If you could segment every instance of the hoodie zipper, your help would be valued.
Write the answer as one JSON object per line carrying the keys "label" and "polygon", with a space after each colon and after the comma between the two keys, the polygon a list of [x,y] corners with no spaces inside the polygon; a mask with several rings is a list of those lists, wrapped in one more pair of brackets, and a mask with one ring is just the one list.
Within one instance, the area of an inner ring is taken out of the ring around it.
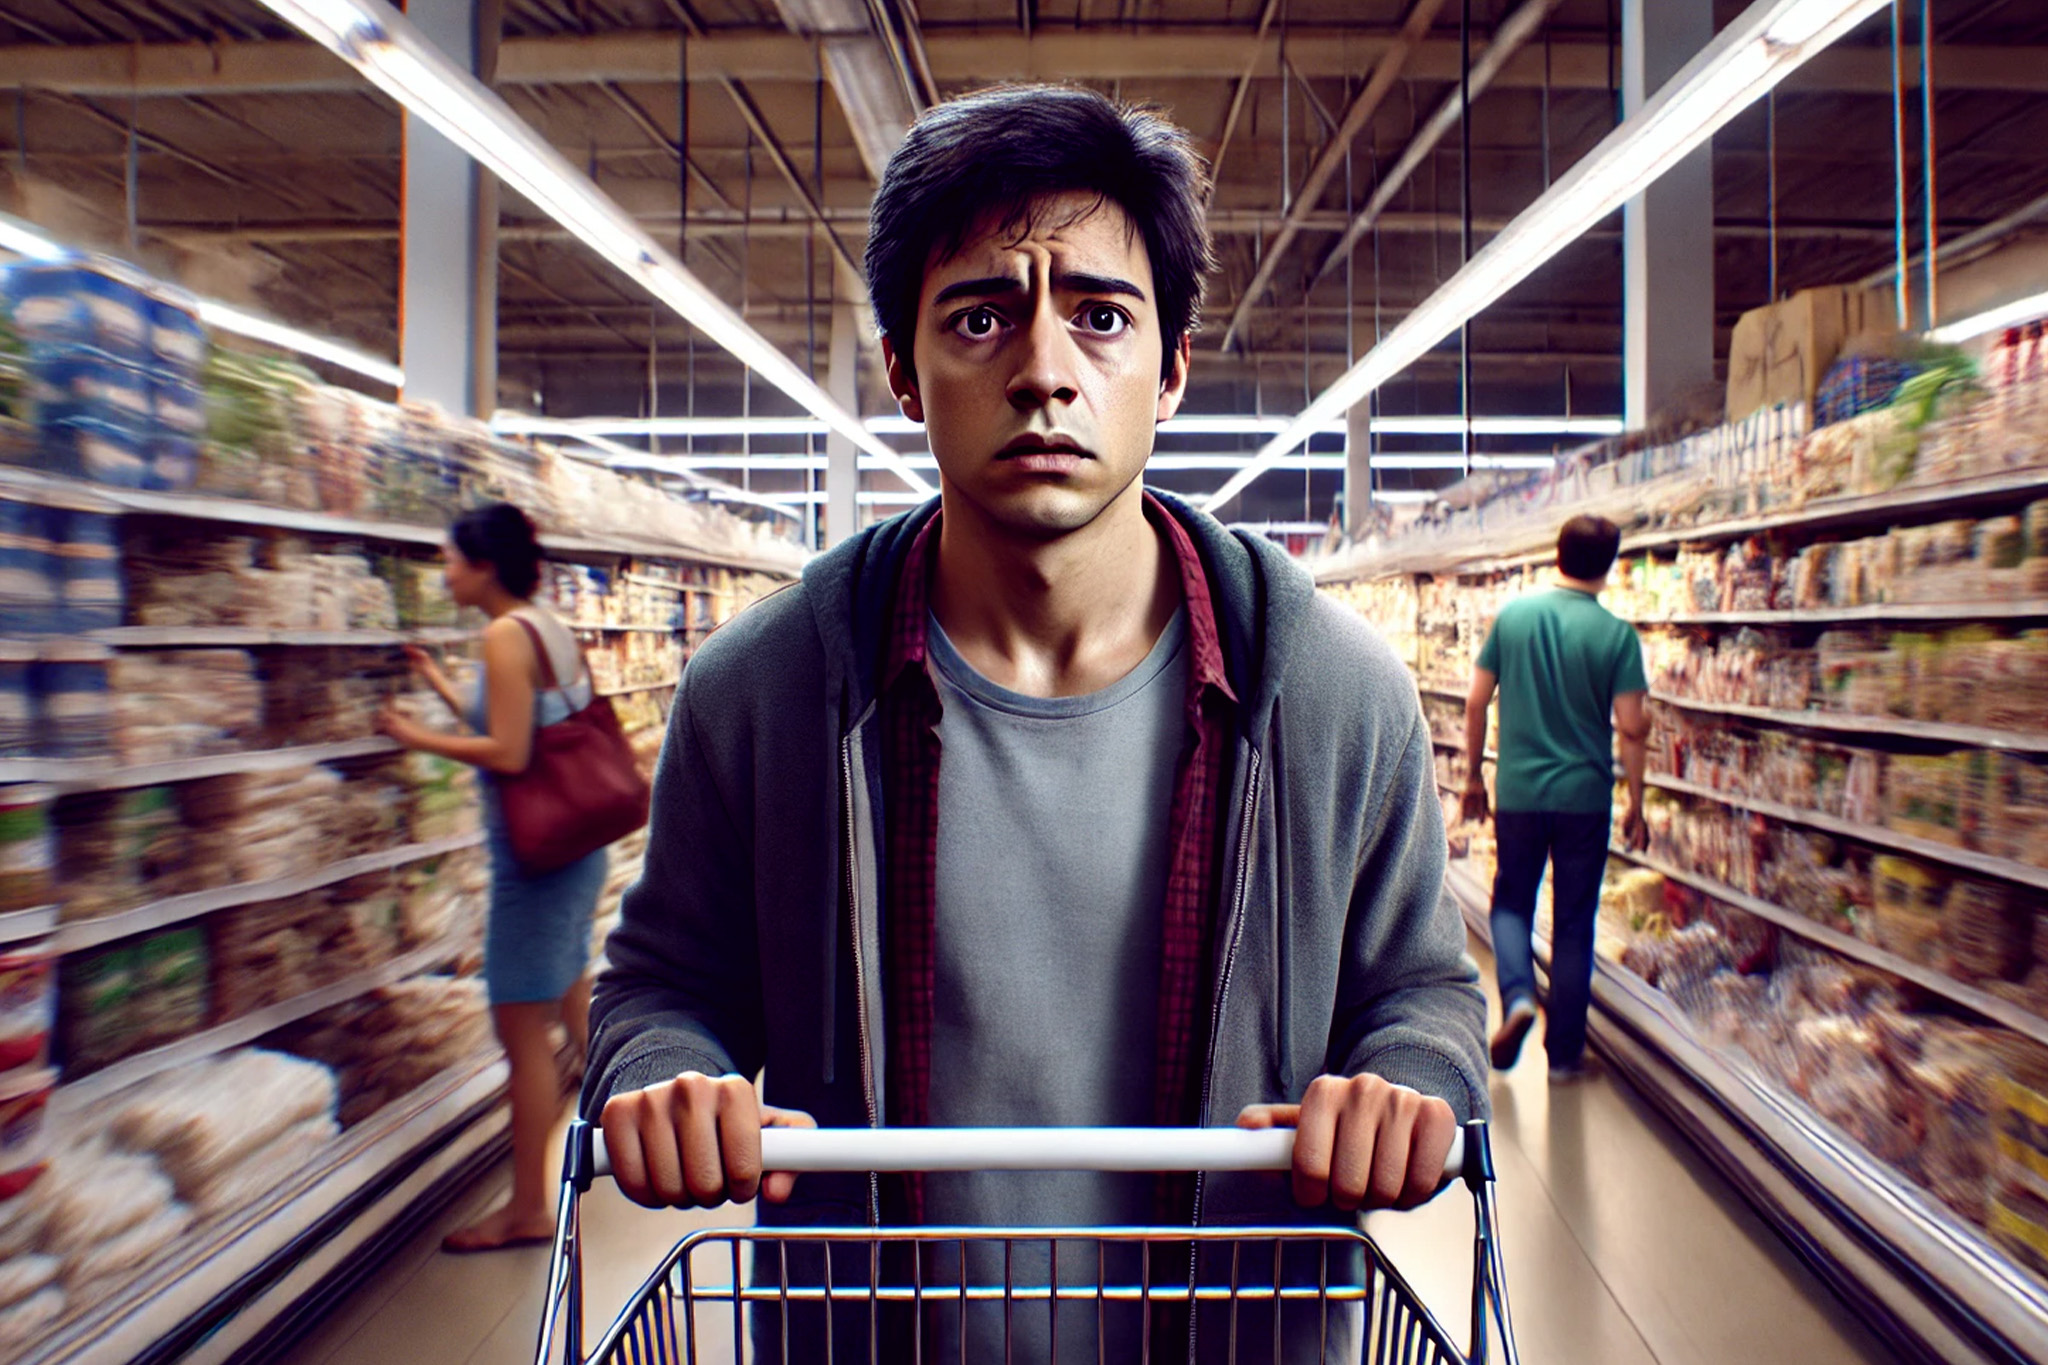
{"label": "hoodie zipper", "polygon": [[[855,855],[857,843],[851,733],[842,739],[843,867],[855,977],[856,1021],[865,1108],[870,1128],[879,1128],[879,1110],[867,1008],[867,971],[859,903],[859,889]],[[870,1226],[879,1226],[879,1177],[869,1172]]]}
{"label": "hoodie zipper", "polygon": [[[1239,830],[1232,904],[1234,916],[1232,932],[1226,947],[1212,1010],[1211,1026],[1200,1101],[1198,1125],[1208,1126],[1223,1011],[1244,926],[1248,889],[1249,851],[1258,812],[1261,789],[1261,755],[1255,747],[1249,751],[1246,785],[1245,809]],[[1193,1227],[1201,1227],[1206,1173],[1197,1171],[1194,1189]],[[1199,1256],[1198,1250],[1190,1257],[1190,1303],[1194,1302]],[[1190,1313],[1189,1360],[1195,1360],[1198,1315]]]}

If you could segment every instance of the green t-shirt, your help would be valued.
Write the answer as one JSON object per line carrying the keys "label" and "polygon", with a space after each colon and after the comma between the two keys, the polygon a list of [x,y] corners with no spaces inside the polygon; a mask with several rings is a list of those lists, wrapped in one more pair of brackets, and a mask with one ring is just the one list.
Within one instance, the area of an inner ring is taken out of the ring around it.
{"label": "green t-shirt", "polygon": [[1499,747],[1494,804],[1499,810],[1595,813],[1611,809],[1613,784],[1612,707],[1617,695],[1648,689],[1635,627],[1609,613],[1593,595],[1572,589],[1558,588],[1514,599],[1502,608],[1476,662],[1499,679]]}

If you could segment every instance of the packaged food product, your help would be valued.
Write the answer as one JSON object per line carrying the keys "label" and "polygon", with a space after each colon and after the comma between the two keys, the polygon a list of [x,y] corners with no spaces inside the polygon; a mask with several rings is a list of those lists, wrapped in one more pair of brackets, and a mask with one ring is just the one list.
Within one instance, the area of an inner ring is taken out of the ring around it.
{"label": "packaged food product", "polygon": [[123,265],[104,258],[84,257],[50,262],[25,262],[10,267],[0,281],[8,314],[17,333],[34,345],[92,348],[129,363],[144,364],[151,358],[153,308],[148,294],[154,282]]}
{"label": "packaged food product", "polygon": [[41,647],[34,675],[44,747],[51,756],[66,758],[102,757],[111,747],[112,700],[109,685],[109,669],[115,652],[108,646],[75,640],[50,641]]}
{"label": "packaged food product", "polygon": [[50,811],[55,789],[43,784],[0,784],[0,914],[48,905],[53,899],[52,879],[55,861],[55,845],[51,834]]}
{"label": "packaged food product", "polygon": [[20,641],[0,639],[0,758],[13,758],[34,754],[37,743],[34,696],[32,690],[32,668],[37,652],[33,645]]}
{"label": "packaged food product", "polygon": [[14,1073],[0,1079],[0,1227],[22,1214],[19,1198],[38,1182],[52,1156],[46,1124],[48,1103],[57,1082],[57,1072],[45,1069],[38,1071]]}
{"label": "packaged food product", "polygon": [[96,1069],[154,1044],[175,1039],[207,1025],[211,959],[204,927],[187,926],[63,958],[59,970],[59,1052],[66,1070],[74,1074]]}
{"label": "packaged food product", "polygon": [[49,953],[31,946],[19,946],[0,952],[0,1080],[18,1070],[40,1070],[48,1065],[55,1010],[54,973]]}
{"label": "packaged food product", "polygon": [[65,1313],[68,1301],[64,1291],[51,1286],[0,1311],[0,1348],[12,1349],[32,1342]]}

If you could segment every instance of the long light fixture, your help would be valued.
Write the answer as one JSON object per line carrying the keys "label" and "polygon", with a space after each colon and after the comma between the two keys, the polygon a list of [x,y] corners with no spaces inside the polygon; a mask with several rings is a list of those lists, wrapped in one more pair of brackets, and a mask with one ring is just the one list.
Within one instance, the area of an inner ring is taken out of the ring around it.
{"label": "long light fixture", "polygon": [[921,496],[934,490],[886,444],[868,430],[675,258],[527,123],[470,73],[455,65],[384,0],[263,0],[268,7],[345,60],[414,115],[421,118],[721,347],[838,433],[868,451]]}
{"label": "long light fixture", "polygon": [[1884,5],[1887,0],[1757,0],[1665,84],[1647,104],[1619,126],[1507,226],[1262,448],[1256,459],[1203,504],[1217,510],[1275,464],[1280,456],[1406,369],[1603,218],[1634,197],[1798,67]]}
{"label": "long light fixture", "polygon": [[[199,320],[214,329],[238,334],[279,348],[322,360],[394,388],[402,387],[403,373],[397,366],[334,340],[309,333],[227,304],[204,298],[197,300]],[[35,260],[56,260],[72,254],[72,250],[22,221],[0,214],[0,249]]]}
{"label": "long light fixture", "polygon": [[[788,474],[825,471],[830,467],[826,456],[800,453],[762,454],[682,455],[634,450],[588,432],[528,432],[584,442],[612,454],[615,466],[651,469],[684,474],[719,469]],[[1234,472],[1243,467],[1248,457],[1242,455],[1169,453],[1155,455],[1146,463],[1148,472]],[[1445,452],[1375,452],[1370,461],[1371,468],[1381,470],[1462,470],[1468,466],[1463,455]],[[1549,455],[1474,455],[1468,465],[1473,470],[1548,470],[1556,467],[1557,457]],[[1312,454],[1295,452],[1283,457],[1279,468],[1289,472],[1344,472],[1349,464],[1343,454]],[[904,455],[906,462],[920,471],[937,470],[937,461],[927,452]],[[858,469],[865,474],[883,467],[871,457],[861,456]]]}
{"label": "long light fixture", "polygon": [[2048,315],[2048,291],[2027,297],[1939,327],[1929,333],[1930,339],[1947,344],[1957,344],[1984,334],[2013,327]]}
{"label": "long light fixture", "polygon": [[[766,416],[762,417],[548,418],[502,411],[493,417],[491,427],[502,434],[562,435],[583,432],[602,436],[675,437],[785,436],[827,433],[826,423],[814,418]],[[1618,434],[1623,428],[1622,419],[1608,417],[1475,417],[1470,424],[1474,434],[1505,436],[1604,436]],[[1294,418],[1241,415],[1193,415],[1171,418],[1154,428],[1159,435],[1260,435],[1284,431]],[[1372,429],[1381,434],[1451,436],[1463,433],[1465,420],[1455,416],[1393,416],[1374,419]],[[870,434],[921,435],[924,426],[898,415],[866,418],[863,424]],[[1311,435],[1345,436],[1346,424],[1337,422],[1319,425]]]}

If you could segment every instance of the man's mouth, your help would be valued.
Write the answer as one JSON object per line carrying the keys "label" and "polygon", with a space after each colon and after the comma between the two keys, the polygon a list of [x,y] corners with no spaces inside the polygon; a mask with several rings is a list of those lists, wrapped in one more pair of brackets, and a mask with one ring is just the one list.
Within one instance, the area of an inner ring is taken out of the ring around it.
{"label": "man's mouth", "polygon": [[1095,459],[1091,452],[1071,439],[1057,434],[1047,435],[1030,434],[1013,439],[996,454],[998,460],[1027,472],[1060,473],[1071,472],[1083,462]]}

